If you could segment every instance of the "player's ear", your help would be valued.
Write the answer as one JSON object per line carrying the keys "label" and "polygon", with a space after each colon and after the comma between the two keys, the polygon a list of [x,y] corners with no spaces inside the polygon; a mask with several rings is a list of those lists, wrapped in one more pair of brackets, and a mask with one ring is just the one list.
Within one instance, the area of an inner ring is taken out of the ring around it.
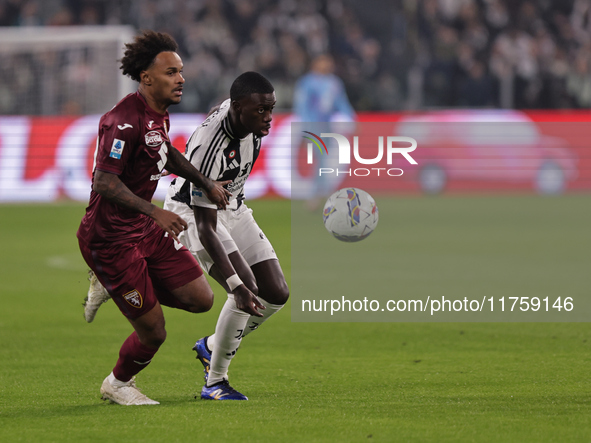
{"label": "player's ear", "polygon": [[141,71],[140,76],[140,83],[144,84],[147,86],[151,86],[151,78],[147,70],[143,70],[145,71]]}
{"label": "player's ear", "polygon": [[231,103],[232,109],[238,114],[242,113],[241,112],[241,107],[242,109],[240,102],[237,100],[233,100]]}

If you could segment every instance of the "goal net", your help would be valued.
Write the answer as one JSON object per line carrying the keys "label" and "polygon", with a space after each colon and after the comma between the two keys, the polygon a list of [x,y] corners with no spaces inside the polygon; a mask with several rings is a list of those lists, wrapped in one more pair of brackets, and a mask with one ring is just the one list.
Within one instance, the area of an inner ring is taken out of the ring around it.
{"label": "goal net", "polygon": [[133,26],[85,26],[81,27],[44,27],[0,28],[0,56],[2,60],[0,67],[0,115],[74,115],[101,114],[107,111],[125,95],[135,90],[134,82],[121,74],[117,60],[122,57],[124,43],[130,42],[135,34]]}

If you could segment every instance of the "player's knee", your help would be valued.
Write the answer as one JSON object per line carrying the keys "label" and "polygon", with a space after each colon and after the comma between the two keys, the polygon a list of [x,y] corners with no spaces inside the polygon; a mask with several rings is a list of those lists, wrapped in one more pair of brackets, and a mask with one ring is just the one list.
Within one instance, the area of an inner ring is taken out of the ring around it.
{"label": "player's knee", "polygon": [[167,332],[163,327],[156,335],[154,338],[154,346],[152,347],[160,347],[165,341],[167,336]]}
{"label": "player's knee", "polygon": [[193,313],[201,313],[209,311],[213,307],[214,294],[211,287],[204,276],[191,283],[190,290],[186,291],[182,301],[186,306],[186,310]]}
{"label": "player's knee", "polygon": [[214,298],[214,294],[210,287],[209,290],[201,294],[196,298],[194,303],[192,303],[190,307],[190,311],[194,313],[201,313],[209,311],[213,306]]}
{"label": "player's knee", "polygon": [[197,307],[196,313],[200,313],[207,312],[213,307],[213,303],[214,297],[213,298],[213,293],[212,291],[211,296],[207,297],[206,297],[202,300],[201,301]]}
{"label": "player's knee", "polygon": [[275,294],[275,303],[273,304],[283,305],[288,301],[289,297],[289,289],[286,282],[285,281],[276,289]]}
{"label": "player's knee", "polygon": [[166,341],[167,332],[164,327],[158,328],[153,329],[148,332],[143,334],[140,337],[140,342],[146,346],[153,348],[158,348]]}
{"label": "player's knee", "polygon": [[261,292],[261,297],[270,303],[278,305],[284,305],[288,301],[289,297],[289,289],[286,282],[283,281],[264,288],[264,292],[265,293]]}

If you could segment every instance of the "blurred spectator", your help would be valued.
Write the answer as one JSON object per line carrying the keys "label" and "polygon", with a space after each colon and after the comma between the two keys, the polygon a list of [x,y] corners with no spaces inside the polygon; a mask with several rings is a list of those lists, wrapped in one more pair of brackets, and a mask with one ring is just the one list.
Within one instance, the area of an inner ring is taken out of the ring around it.
{"label": "blurred spectator", "polygon": [[576,59],[574,69],[568,74],[567,81],[567,89],[573,98],[575,106],[581,108],[587,108],[591,107],[591,87],[590,62],[589,53],[580,53]]}
{"label": "blurred spectator", "polygon": [[486,24],[494,37],[509,24],[509,14],[507,8],[505,4],[502,0],[490,0],[484,3],[486,3],[484,14]]}
{"label": "blurred spectator", "polygon": [[458,33],[454,28],[444,25],[440,25],[436,32],[435,39],[432,49],[432,59],[426,73],[425,92],[428,97],[427,105],[434,106],[449,106],[454,99],[454,84],[457,68],[457,57],[459,45]]}
{"label": "blurred spectator", "polygon": [[492,107],[495,103],[495,84],[490,75],[486,72],[486,68],[483,63],[479,61],[475,61],[470,67],[466,78],[461,82],[458,92],[458,104],[463,107]]}
{"label": "blurred spectator", "polygon": [[591,0],[575,0],[570,18],[571,23],[577,39],[581,44],[585,45],[591,42]]}
{"label": "blurred spectator", "polygon": [[501,33],[495,41],[491,61],[491,66],[495,75],[502,81],[510,77],[513,81],[513,95],[512,104],[516,109],[531,108],[537,98],[539,69],[537,57],[537,48],[534,40],[529,34],[512,25],[508,30]]}
{"label": "blurred spectator", "polygon": [[350,121],[355,121],[355,113],[347,97],[343,83],[334,73],[334,62],[332,57],[324,53],[314,58],[311,65],[310,71],[297,81],[294,94],[294,105],[293,110],[299,121],[306,122],[330,122],[338,114]]}

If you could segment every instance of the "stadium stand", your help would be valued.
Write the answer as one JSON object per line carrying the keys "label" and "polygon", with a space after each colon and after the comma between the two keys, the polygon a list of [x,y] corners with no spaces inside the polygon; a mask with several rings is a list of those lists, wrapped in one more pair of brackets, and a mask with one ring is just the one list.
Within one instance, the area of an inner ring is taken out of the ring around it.
{"label": "stadium stand", "polygon": [[[591,0],[430,0],[389,2],[376,0],[358,2],[351,0],[206,0],[189,2],[181,0],[5,0],[0,3],[0,26],[15,27],[35,26],[130,25],[137,29],[154,29],[171,33],[180,44],[188,86],[178,111],[203,112],[222,97],[232,79],[243,70],[257,70],[272,80],[278,91],[278,109],[290,109],[295,80],[306,71],[310,58],[328,51],[336,59],[337,73],[344,81],[353,106],[359,111],[430,109],[455,107],[535,109],[591,108]],[[34,75],[17,76],[0,67],[1,82],[7,90],[33,89]],[[17,112],[7,100],[0,100],[0,115]],[[66,106],[56,112],[77,113],[77,107]],[[27,60],[27,70],[33,70],[37,60]],[[25,112],[40,114],[46,113],[39,107]]]}

